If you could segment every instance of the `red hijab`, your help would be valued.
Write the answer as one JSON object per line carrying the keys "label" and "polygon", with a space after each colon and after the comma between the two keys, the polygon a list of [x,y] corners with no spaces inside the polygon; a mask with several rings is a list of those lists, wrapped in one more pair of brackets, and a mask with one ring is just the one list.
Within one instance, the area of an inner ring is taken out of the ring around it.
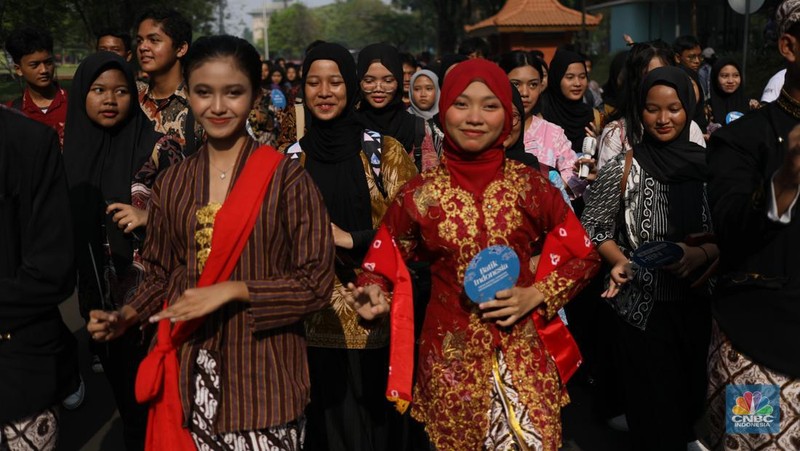
{"label": "red hijab", "polygon": [[[444,153],[446,157],[446,165],[455,184],[475,194],[480,194],[496,176],[504,161],[504,151],[503,142],[510,133],[512,125],[512,97],[511,86],[505,73],[496,64],[484,59],[473,59],[457,64],[447,76],[443,85],[439,104],[444,132]],[[466,152],[460,149],[448,134],[446,123],[447,111],[468,86],[475,81],[483,82],[498,98],[503,106],[505,118],[502,132],[494,143],[486,149],[476,153]]]}

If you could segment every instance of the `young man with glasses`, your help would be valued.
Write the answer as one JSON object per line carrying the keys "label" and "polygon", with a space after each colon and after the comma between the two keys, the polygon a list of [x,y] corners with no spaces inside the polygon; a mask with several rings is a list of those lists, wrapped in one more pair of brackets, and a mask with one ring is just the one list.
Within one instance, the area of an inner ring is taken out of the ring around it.
{"label": "young man with glasses", "polygon": [[696,37],[688,35],[679,37],[674,42],[673,47],[676,64],[686,67],[696,73],[700,67],[704,59],[699,41]]}

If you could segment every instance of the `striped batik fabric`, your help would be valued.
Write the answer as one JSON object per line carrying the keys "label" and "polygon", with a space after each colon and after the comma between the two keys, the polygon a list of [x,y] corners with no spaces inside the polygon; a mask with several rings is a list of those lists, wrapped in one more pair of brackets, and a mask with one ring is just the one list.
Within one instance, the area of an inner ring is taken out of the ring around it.
{"label": "striped batik fabric", "polygon": [[[287,423],[300,417],[310,398],[303,317],[328,305],[332,291],[334,250],[330,222],[321,197],[315,185],[299,164],[285,159],[279,164],[267,190],[260,216],[230,280],[245,282],[249,288],[250,302],[230,302],[207,317],[205,323],[180,349],[181,381],[181,397],[187,424],[191,409],[195,358],[201,348],[218,354],[221,397],[215,423],[211,425],[215,433],[262,429]],[[201,227],[195,216],[196,211],[209,203],[209,165],[207,152],[202,148],[198,153],[166,171],[153,187],[147,236],[143,251],[145,279],[129,303],[143,320],[160,310],[165,299],[175,302],[186,289],[196,285],[199,275],[195,234]],[[243,150],[232,175],[233,185],[256,144],[250,140]]]}

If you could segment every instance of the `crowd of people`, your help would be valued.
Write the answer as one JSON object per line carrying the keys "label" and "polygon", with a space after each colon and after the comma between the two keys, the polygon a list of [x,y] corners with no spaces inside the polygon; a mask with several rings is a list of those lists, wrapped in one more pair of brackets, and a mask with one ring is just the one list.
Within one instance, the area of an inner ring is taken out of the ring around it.
{"label": "crowd of people", "polygon": [[[561,409],[570,402],[567,382],[591,385],[604,422],[629,432],[632,450],[795,450],[800,439],[800,356],[792,338],[800,326],[800,276],[792,270],[800,257],[795,207],[800,187],[800,0],[785,0],[777,10],[778,50],[785,62],[758,101],[745,96],[740,63],[703,48],[693,36],[634,43],[614,57],[604,85],[590,80],[591,59],[566,45],[547,58],[542,51],[516,50],[495,55],[483,39],[467,39],[456,54],[415,57],[383,42],[352,52],[339,44],[315,40],[300,63],[266,60],[244,39],[228,36],[193,37],[187,19],[174,9],[148,9],[135,21],[134,36],[108,29],[97,35],[96,50],[79,64],[67,93],[54,76],[53,38],[45,30],[18,28],[5,43],[25,92],[0,108],[0,385],[0,450],[55,450],[59,432],[59,407],[78,409],[87,389],[79,374],[76,342],[65,326],[57,307],[75,292],[91,338],[92,370],[105,373],[121,417],[127,450],[558,450],[562,445]],[[754,434],[730,434],[727,399],[733,386],[776,385],[780,430]],[[518,278],[483,302],[472,302],[465,286],[486,249],[509,249],[520,261]]]}

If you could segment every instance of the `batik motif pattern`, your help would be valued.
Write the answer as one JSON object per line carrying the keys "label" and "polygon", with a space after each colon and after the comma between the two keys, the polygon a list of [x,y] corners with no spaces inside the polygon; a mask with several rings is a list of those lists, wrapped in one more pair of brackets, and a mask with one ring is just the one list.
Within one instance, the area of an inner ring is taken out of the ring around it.
{"label": "batik motif pattern", "polygon": [[196,370],[193,408],[191,418],[191,434],[199,451],[269,451],[275,450],[288,451],[300,451],[304,442],[305,426],[305,419],[301,418],[284,425],[253,431],[247,431],[219,434],[214,433],[214,422],[221,397],[220,386],[220,379],[217,367],[217,360],[210,351],[200,349],[196,361]]}
{"label": "batik motif pattern", "polygon": [[501,352],[497,350],[495,360],[496,366],[491,378],[493,386],[491,408],[489,413],[490,425],[483,448],[484,450],[511,451],[541,451],[543,447],[543,442],[540,434],[536,431],[530,418],[528,410],[520,401],[520,396],[513,383],[511,373]]}
{"label": "batik motif pattern", "polygon": [[32,416],[18,421],[14,421],[4,424],[0,424],[0,450],[19,451],[53,451],[56,447],[59,428],[58,413],[56,407],[52,407]]}
{"label": "batik motif pattern", "polygon": [[[715,321],[712,327],[709,361],[708,412],[711,429],[711,439],[710,448],[715,450],[748,451],[762,450],[777,451],[795,451],[800,449],[800,380],[779,373],[756,363],[737,351]],[[727,385],[777,385],[780,389],[780,432],[776,434],[726,434],[726,419],[730,413],[726,411],[726,389]]]}

